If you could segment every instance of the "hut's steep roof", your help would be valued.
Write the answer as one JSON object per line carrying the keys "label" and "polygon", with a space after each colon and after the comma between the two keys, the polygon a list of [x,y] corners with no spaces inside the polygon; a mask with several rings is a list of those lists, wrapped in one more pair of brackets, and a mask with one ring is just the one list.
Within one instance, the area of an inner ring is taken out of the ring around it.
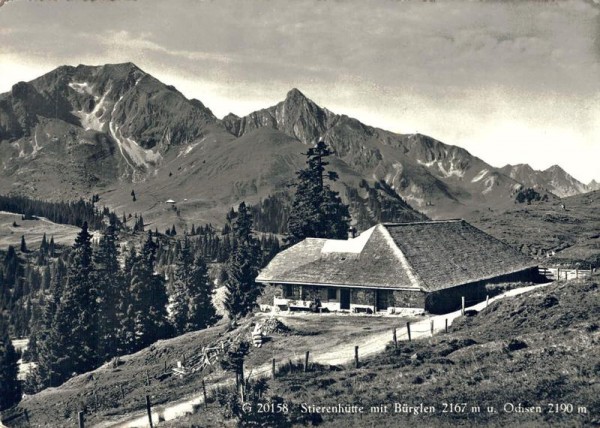
{"label": "hut's steep roof", "polygon": [[327,239],[308,238],[277,254],[266,267],[262,269],[255,281],[262,282],[269,282],[286,276],[286,273],[306,265],[314,261],[320,257],[321,251]]}
{"label": "hut's steep roof", "polygon": [[396,224],[385,224],[384,226],[417,275],[425,290],[433,291],[508,274],[536,266],[533,260],[510,246],[491,236],[462,220]]}
{"label": "hut's steep roof", "polygon": [[380,224],[364,232],[354,239],[345,240],[307,239],[279,253],[258,275],[257,282],[294,283],[383,288],[420,289],[426,291],[433,291],[519,271],[536,265],[532,260],[509,246],[461,220],[392,224]]}

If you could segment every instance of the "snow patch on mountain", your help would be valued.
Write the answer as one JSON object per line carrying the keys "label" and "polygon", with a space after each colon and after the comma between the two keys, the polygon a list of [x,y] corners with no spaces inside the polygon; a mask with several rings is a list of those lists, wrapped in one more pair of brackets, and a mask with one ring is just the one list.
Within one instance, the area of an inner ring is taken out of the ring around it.
{"label": "snow patch on mountain", "polygon": [[104,132],[105,130],[106,122],[102,120],[107,109],[106,97],[110,92],[112,88],[111,87],[100,97],[95,96],[95,99],[100,99],[95,105],[92,111],[88,113],[83,110],[71,112],[80,119],[81,126],[86,130],[94,130],[100,132]]}
{"label": "snow patch on mountain", "polygon": [[67,84],[70,88],[83,95],[93,95],[93,88],[86,82],[71,82]]}
{"label": "snow patch on mountain", "polygon": [[40,144],[39,145],[37,133],[38,135],[38,129],[36,128],[34,133],[34,137],[32,143],[32,152],[30,155],[31,157],[35,157],[38,152],[43,148]]}
{"label": "snow patch on mountain", "polygon": [[489,172],[489,170],[487,169],[483,169],[470,181],[473,183],[475,183],[483,179]]}
{"label": "snow patch on mountain", "polygon": [[[155,152],[150,149],[144,149],[132,138],[124,136],[121,130],[121,126],[117,125],[113,120],[118,106],[122,101],[126,94],[122,94],[113,107],[110,115],[109,128],[110,134],[116,142],[119,148],[121,154],[133,172],[134,182],[136,177],[136,173],[140,168],[147,169],[151,166],[157,165],[162,159],[162,155],[157,151]],[[134,86],[135,87],[144,76],[138,78]],[[110,92],[110,88],[105,95]]]}
{"label": "snow patch on mountain", "polygon": [[403,170],[403,165],[399,162],[395,163],[393,163],[392,166],[396,172],[391,181],[391,186],[395,191],[395,187],[394,183],[399,179],[401,175]]}
{"label": "snow patch on mountain", "polygon": [[204,137],[199,141],[189,144],[181,149],[177,156],[177,157],[186,156],[190,153],[200,144],[204,141],[205,141],[206,137]]}
{"label": "snow patch on mountain", "polygon": [[438,162],[438,168],[444,177],[448,178],[452,176],[460,177],[464,177],[465,172],[454,163],[457,159],[453,156],[449,162],[449,167],[446,169],[443,164],[444,163]]}
{"label": "snow patch on mountain", "polygon": [[419,164],[429,168],[436,166],[440,173],[443,177],[448,178],[454,176],[459,177],[463,177],[466,172],[457,166],[456,162],[458,161],[454,156],[447,162],[449,166],[445,167],[443,161],[434,159],[434,160],[427,162],[420,160],[416,160]]}
{"label": "snow patch on mountain", "polygon": [[417,161],[419,164],[429,168],[437,163],[437,160],[433,160],[429,162],[425,162],[421,160],[417,160]]}
{"label": "snow patch on mountain", "polygon": [[110,126],[111,135],[117,142],[122,155],[129,165],[134,170],[139,167],[146,168],[159,163],[162,158],[159,152],[154,152],[150,149],[143,149],[136,141],[131,138],[123,136],[120,127],[111,121]]}
{"label": "snow patch on mountain", "polygon": [[496,182],[496,178],[497,177],[493,176],[488,178],[484,181],[484,185],[487,187],[482,191],[482,194],[486,194],[492,191],[494,186]]}

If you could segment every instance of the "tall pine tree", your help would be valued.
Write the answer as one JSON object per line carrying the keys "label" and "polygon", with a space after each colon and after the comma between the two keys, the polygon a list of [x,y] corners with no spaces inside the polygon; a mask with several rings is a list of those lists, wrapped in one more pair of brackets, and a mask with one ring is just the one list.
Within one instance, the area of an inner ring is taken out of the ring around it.
{"label": "tall pine tree", "polygon": [[17,377],[18,373],[18,361],[19,357],[13,346],[9,336],[9,328],[8,323],[2,313],[0,307],[0,411],[7,409],[18,403],[21,399],[21,387]]}
{"label": "tall pine tree", "polygon": [[249,211],[243,201],[239,206],[232,226],[235,246],[226,264],[226,295],[224,304],[230,319],[234,321],[250,313],[256,305],[256,301],[263,289],[254,281],[258,273],[260,261],[260,245],[252,233],[252,219]]}
{"label": "tall pine tree", "polygon": [[98,301],[98,354],[101,360],[106,360],[116,355],[118,350],[118,334],[122,317],[120,312],[122,308],[121,301],[123,283],[118,258],[116,225],[113,223],[108,226],[100,240],[98,248],[94,255],[95,270],[94,275],[97,289]]}
{"label": "tall pine tree", "polygon": [[171,317],[173,326],[178,334],[205,328],[213,324],[216,320],[216,310],[212,302],[212,284],[208,275],[208,270],[205,262],[201,255],[194,257],[189,240],[186,236],[177,257],[171,296]]}
{"label": "tall pine tree", "polygon": [[306,154],[307,168],[297,171],[296,190],[288,220],[288,234],[287,241],[293,244],[307,237],[339,239],[347,239],[350,217],[348,206],[343,203],[338,193],[332,190],[324,180],[335,181],[339,178],[336,172],[324,170],[329,163],[325,159],[333,153],[324,141],[319,141],[315,147],[309,149]]}
{"label": "tall pine tree", "polygon": [[68,267],[66,281],[49,331],[40,340],[38,352],[39,356],[38,373],[43,386],[55,386],[59,385],[69,378],[74,373],[82,373],[95,367],[100,360],[97,351],[98,347],[97,322],[97,291],[94,285],[91,240],[91,236],[88,230],[87,222],[83,223],[82,229],[75,240]]}
{"label": "tall pine tree", "polygon": [[169,330],[166,307],[168,302],[164,278],[154,272],[156,257],[156,245],[152,238],[152,232],[149,230],[147,239],[138,258],[132,268],[131,282],[130,287],[131,301],[129,310],[129,316],[133,316],[133,320],[135,332],[135,349],[140,349],[168,336]]}
{"label": "tall pine tree", "polygon": [[125,255],[123,277],[123,281],[124,285],[121,292],[119,309],[120,319],[120,327],[118,331],[118,352],[121,354],[129,353],[136,350],[135,318],[134,309],[134,299],[130,291],[130,286],[132,282],[134,271],[134,267],[139,263],[139,257],[134,247],[131,247]]}

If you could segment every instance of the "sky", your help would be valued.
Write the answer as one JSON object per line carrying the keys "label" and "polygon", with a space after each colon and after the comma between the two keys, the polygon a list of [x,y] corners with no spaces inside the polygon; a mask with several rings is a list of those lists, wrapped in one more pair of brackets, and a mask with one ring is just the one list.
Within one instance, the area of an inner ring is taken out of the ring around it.
{"label": "sky", "polygon": [[191,98],[198,98],[220,118],[230,112],[241,116],[282,101],[289,90],[296,87],[316,103],[336,113],[352,116],[367,124],[400,133],[422,132],[448,144],[460,146],[494,166],[527,163],[540,170],[557,163],[580,181],[600,180],[600,0],[532,1],[439,1],[433,2],[382,0],[228,0],[212,1],[190,0],[0,0],[0,93],[8,91],[17,81],[28,81],[61,65],[96,64],[131,62]]}

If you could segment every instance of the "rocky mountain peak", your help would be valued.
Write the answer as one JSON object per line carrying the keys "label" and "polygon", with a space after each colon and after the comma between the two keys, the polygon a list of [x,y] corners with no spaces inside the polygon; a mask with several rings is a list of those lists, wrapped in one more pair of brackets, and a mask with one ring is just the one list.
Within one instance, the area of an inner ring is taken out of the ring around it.
{"label": "rocky mountain peak", "polygon": [[559,165],[555,164],[551,166],[544,170],[544,172],[552,173],[556,173],[567,174]]}
{"label": "rocky mountain peak", "polygon": [[312,101],[307,98],[300,90],[296,88],[292,88],[286,95],[285,101],[307,101],[312,103]]}
{"label": "rocky mountain peak", "polygon": [[314,142],[325,133],[329,122],[336,116],[327,110],[320,107],[297,89],[293,88],[287,94],[284,100],[272,107],[254,112],[241,118],[231,114],[224,117],[222,122],[231,133],[238,137],[259,128],[268,127],[278,130],[307,144]]}
{"label": "rocky mountain peak", "polygon": [[591,192],[592,191],[600,190],[600,183],[593,179],[587,185]]}

